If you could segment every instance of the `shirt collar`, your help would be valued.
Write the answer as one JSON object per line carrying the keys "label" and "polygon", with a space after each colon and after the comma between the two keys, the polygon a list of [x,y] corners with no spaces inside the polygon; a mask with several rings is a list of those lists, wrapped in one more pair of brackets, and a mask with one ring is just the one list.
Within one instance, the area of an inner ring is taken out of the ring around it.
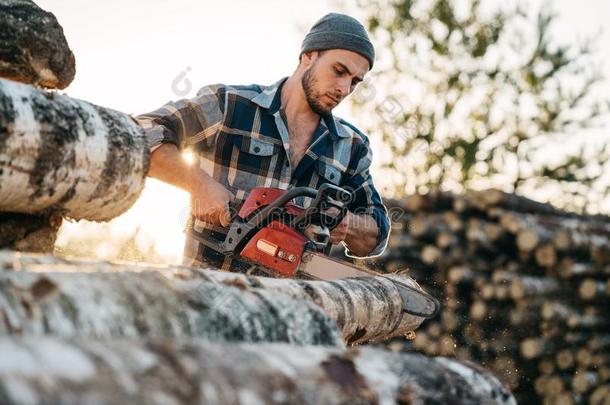
{"label": "shirt collar", "polygon": [[288,77],[284,77],[273,84],[269,86],[263,87],[261,92],[251,100],[256,104],[266,109],[270,110],[269,112],[273,114],[278,111],[281,104],[281,91],[279,91],[284,83]]}
{"label": "shirt collar", "polygon": [[[284,77],[271,85],[263,88],[263,90],[251,100],[256,104],[268,110],[271,114],[275,114],[281,106],[281,88],[287,79],[289,77]],[[350,137],[350,134],[341,126],[337,127],[335,118],[330,111],[329,113],[321,116],[322,118],[320,122],[322,126],[328,129],[333,138],[340,138]]]}

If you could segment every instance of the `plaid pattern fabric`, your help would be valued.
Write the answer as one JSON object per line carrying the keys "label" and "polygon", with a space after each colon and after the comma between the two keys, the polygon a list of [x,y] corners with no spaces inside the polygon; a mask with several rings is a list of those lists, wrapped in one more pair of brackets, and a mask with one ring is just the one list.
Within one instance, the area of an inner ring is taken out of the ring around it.
{"label": "plaid pattern fabric", "polygon": [[[349,207],[352,212],[371,215],[375,219],[379,229],[378,244],[370,255],[380,254],[385,248],[390,228],[387,212],[369,174],[372,155],[367,137],[351,124],[330,114],[322,117],[313,137],[311,145],[296,168],[292,168],[288,157],[289,137],[285,116],[280,109],[280,90],[285,78],[270,86],[251,85],[245,86],[231,86],[219,84],[203,87],[194,98],[170,102],[159,109],[136,117],[146,132],[153,150],[164,143],[174,143],[179,149],[190,148],[195,156],[195,163],[235,195],[237,210],[253,187],[273,187],[285,189],[301,186],[317,188],[324,183],[331,183],[350,190],[354,197]],[[186,238],[183,265],[197,266],[206,263],[228,270],[243,270],[243,263],[225,257],[207,246],[204,241],[212,240],[223,241],[228,229],[209,224],[190,216],[186,229]],[[296,201],[306,207],[309,201]]]}

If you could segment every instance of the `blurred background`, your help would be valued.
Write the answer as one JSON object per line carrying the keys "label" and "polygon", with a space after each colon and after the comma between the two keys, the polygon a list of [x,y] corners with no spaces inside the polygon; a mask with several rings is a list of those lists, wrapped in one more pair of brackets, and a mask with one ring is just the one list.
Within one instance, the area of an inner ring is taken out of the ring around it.
{"label": "blurred background", "polygon": [[[604,75],[610,58],[610,34],[602,28],[610,16],[610,2],[599,0],[575,1],[419,0],[366,0],[340,5],[329,0],[313,0],[297,3],[272,0],[253,2],[243,0],[227,2],[192,0],[129,2],[113,0],[85,4],[67,0],[38,0],[39,6],[55,14],[76,57],[77,75],[65,94],[135,115],[155,109],[168,101],[193,96],[200,87],[211,83],[242,84],[270,84],[295,70],[303,36],[317,19],[331,11],[348,12],[367,25],[376,44],[379,59],[369,77],[335,112],[369,134],[375,154],[373,175],[383,196],[394,197],[437,189],[460,192],[466,189],[501,188],[577,212],[610,213],[608,156],[610,83]],[[55,248],[58,255],[170,263],[180,263],[188,201],[186,193],[149,178],[141,198],[126,214],[104,225],[82,221],[63,224]]]}

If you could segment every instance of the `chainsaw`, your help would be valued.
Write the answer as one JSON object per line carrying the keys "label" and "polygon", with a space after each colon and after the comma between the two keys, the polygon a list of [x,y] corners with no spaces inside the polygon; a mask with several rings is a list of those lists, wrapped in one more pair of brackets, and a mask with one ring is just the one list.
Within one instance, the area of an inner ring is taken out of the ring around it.
{"label": "chainsaw", "polygon": [[[308,187],[298,187],[287,190],[275,188],[254,188],[247,197],[236,216],[232,220],[225,241],[216,243],[205,241],[207,245],[226,255],[235,256],[274,277],[294,278],[296,277],[326,281],[354,277],[385,277],[390,280],[397,286],[403,300],[403,311],[413,315],[429,318],[436,316],[440,306],[438,300],[425,292],[382,274],[358,268],[346,262],[330,257],[330,233],[345,217],[352,197],[350,192],[339,187],[329,184],[323,184],[318,190]],[[294,200],[302,197],[314,199],[307,209],[297,205]]]}

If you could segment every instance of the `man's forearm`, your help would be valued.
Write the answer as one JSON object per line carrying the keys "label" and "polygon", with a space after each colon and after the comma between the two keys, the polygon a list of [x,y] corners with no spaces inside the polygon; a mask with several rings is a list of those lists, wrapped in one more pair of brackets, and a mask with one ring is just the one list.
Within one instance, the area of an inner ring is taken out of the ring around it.
{"label": "man's forearm", "polygon": [[190,192],[193,184],[201,180],[201,176],[205,175],[204,171],[188,163],[182,156],[175,144],[165,143],[151,153],[151,161],[148,176],[155,178],[159,180],[177,187],[185,191]]}
{"label": "man's forearm", "polygon": [[377,246],[379,229],[375,220],[372,216],[364,214],[354,214],[348,211],[348,224],[347,233],[345,238],[345,242],[349,250],[357,256],[366,256]]}
{"label": "man's forearm", "polygon": [[195,165],[188,164],[174,144],[164,144],[153,152],[151,156],[151,164],[148,175],[189,192],[191,199],[191,214],[198,219],[214,224],[218,224],[226,227],[230,224],[231,214],[229,208],[229,203],[234,200],[234,195],[222,185],[216,181],[203,170]]}

